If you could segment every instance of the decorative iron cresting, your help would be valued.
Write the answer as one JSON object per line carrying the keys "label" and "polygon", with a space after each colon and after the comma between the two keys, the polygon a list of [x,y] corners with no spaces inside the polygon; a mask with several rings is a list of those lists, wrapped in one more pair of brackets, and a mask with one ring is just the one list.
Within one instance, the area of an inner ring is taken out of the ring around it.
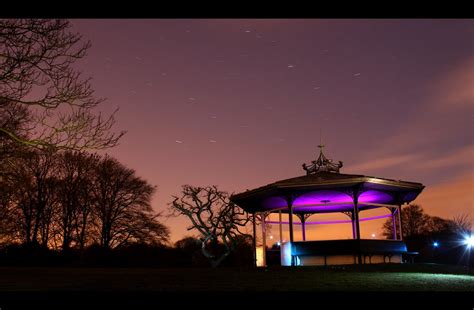
{"label": "decorative iron cresting", "polygon": [[308,165],[304,164],[302,165],[304,170],[306,171],[307,175],[312,174],[314,174],[320,172],[328,172],[339,173],[339,169],[343,167],[343,163],[342,161],[338,161],[338,163],[333,163],[331,159],[326,158],[323,153],[323,149],[324,145],[318,145],[319,149],[320,147],[320,152],[319,156],[317,160],[312,161],[312,164]]}

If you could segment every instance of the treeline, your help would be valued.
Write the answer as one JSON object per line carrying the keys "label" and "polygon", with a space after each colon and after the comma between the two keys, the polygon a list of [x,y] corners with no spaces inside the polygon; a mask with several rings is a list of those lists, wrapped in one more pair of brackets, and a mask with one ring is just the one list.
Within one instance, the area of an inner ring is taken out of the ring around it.
{"label": "treeline", "polygon": [[[1,170],[0,175],[0,265],[68,266],[177,267],[205,267],[210,266],[209,258],[204,256],[202,250],[202,241],[194,237],[187,237],[171,245],[169,239],[169,230],[160,220],[161,214],[154,211],[151,205],[151,199],[157,188],[137,176],[133,169],[128,168],[114,158],[108,155],[101,156],[83,151],[40,150],[21,147],[17,147],[0,161]],[[222,265],[241,266],[251,266],[253,254],[251,242],[247,238],[241,237],[236,239],[236,249],[225,261]],[[219,242],[211,244],[212,251],[218,253],[225,250],[225,246]]]}
{"label": "treeline", "polygon": [[[469,259],[473,252],[465,243],[466,237],[472,235],[472,222],[469,213],[462,214],[457,216],[452,219],[446,219],[426,214],[422,207],[416,204],[411,204],[403,209],[401,215],[402,222],[403,240],[406,244],[409,251],[418,253],[414,260],[418,262],[426,262],[450,264],[456,264],[473,265],[474,259]],[[387,219],[383,227],[383,233],[387,239],[392,239],[392,224],[391,219]]]}
{"label": "treeline", "polygon": [[[202,244],[198,238],[192,237],[187,237],[172,244],[159,244],[155,245],[140,243],[131,243],[112,249],[105,249],[97,245],[91,245],[86,247],[81,251],[72,247],[68,252],[64,252],[40,247],[26,247],[20,244],[13,244],[3,247],[0,251],[0,266],[39,266],[58,267],[62,266],[75,267],[154,267],[173,267],[178,268],[185,267],[212,267],[209,259],[203,255],[201,248]],[[240,239],[235,250],[222,262],[221,266],[246,267],[253,267],[253,253],[251,243],[246,239]],[[223,244],[217,244],[218,250],[222,251]]]}
{"label": "treeline", "polygon": [[115,159],[107,155],[101,156],[85,152],[25,150],[3,161],[0,183],[0,241],[2,246],[14,244],[30,248],[38,247],[66,252],[71,249],[82,250],[92,245],[105,249],[112,249],[135,243],[157,245],[167,242],[169,234],[168,228],[158,221],[159,214],[154,212],[150,203],[156,188],[136,175],[134,170],[126,167]]}

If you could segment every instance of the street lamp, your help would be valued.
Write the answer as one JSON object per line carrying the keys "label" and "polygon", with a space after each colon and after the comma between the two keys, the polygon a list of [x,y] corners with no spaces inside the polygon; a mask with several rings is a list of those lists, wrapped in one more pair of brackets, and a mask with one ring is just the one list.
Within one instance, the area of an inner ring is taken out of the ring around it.
{"label": "street lamp", "polygon": [[464,244],[469,248],[470,248],[474,247],[474,236],[472,235],[467,235],[466,237],[465,235]]}
{"label": "street lamp", "polygon": [[471,232],[469,235],[465,235],[464,238],[464,245],[466,246],[468,254],[467,263],[470,272],[471,270],[471,256],[474,252],[471,252],[471,248],[474,248],[474,237]]}

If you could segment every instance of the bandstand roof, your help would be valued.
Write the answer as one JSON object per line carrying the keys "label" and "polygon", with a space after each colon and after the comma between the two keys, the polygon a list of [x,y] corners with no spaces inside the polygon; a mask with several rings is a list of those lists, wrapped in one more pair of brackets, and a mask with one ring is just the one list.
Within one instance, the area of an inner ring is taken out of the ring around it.
{"label": "bandstand roof", "polygon": [[287,201],[288,197],[294,197],[293,208],[293,213],[324,213],[349,211],[353,209],[353,189],[358,188],[358,209],[363,210],[412,202],[423,191],[424,185],[420,183],[361,175],[339,173],[342,163],[335,164],[325,157],[320,146],[320,157],[309,166],[303,164],[306,175],[278,181],[255,189],[249,190],[232,196],[230,200],[249,212],[258,212],[274,210],[280,210],[288,213]]}

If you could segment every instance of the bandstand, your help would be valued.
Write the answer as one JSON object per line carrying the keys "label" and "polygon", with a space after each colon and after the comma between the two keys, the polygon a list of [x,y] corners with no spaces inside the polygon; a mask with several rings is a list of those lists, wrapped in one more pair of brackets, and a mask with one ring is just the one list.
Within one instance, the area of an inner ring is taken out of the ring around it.
{"label": "bandstand", "polygon": [[[368,264],[389,262],[394,263],[402,263],[402,255],[408,252],[402,239],[401,228],[403,224],[401,220],[402,206],[411,202],[420,194],[424,187],[421,183],[412,182],[361,175],[343,174],[338,170],[344,165],[341,161],[334,163],[323,154],[323,148],[321,144],[319,157],[309,165],[303,164],[306,175],[279,181],[231,196],[231,200],[246,211],[259,216],[262,221],[262,237],[263,247],[261,265],[266,266],[266,242],[265,223],[278,224],[280,232],[280,261],[283,266],[331,265],[348,264]],[[322,224],[338,224],[346,222],[352,224],[352,239],[313,241],[306,240],[306,230],[309,225]],[[393,235],[390,240],[360,239],[359,222],[386,217],[391,218]],[[338,212],[346,214],[349,220],[310,222],[309,217],[314,214]],[[377,208],[385,208],[389,210],[388,214],[374,217],[363,217],[364,211]],[[282,224],[287,224],[289,229],[289,242],[282,242]],[[301,225],[302,241],[294,241],[294,225]],[[256,235],[256,224],[254,219],[253,230],[254,258],[257,258]],[[280,221],[270,221],[266,220],[271,213],[278,213]],[[298,218],[298,222],[294,223],[294,215]],[[286,222],[282,217],[287,217]]]}

